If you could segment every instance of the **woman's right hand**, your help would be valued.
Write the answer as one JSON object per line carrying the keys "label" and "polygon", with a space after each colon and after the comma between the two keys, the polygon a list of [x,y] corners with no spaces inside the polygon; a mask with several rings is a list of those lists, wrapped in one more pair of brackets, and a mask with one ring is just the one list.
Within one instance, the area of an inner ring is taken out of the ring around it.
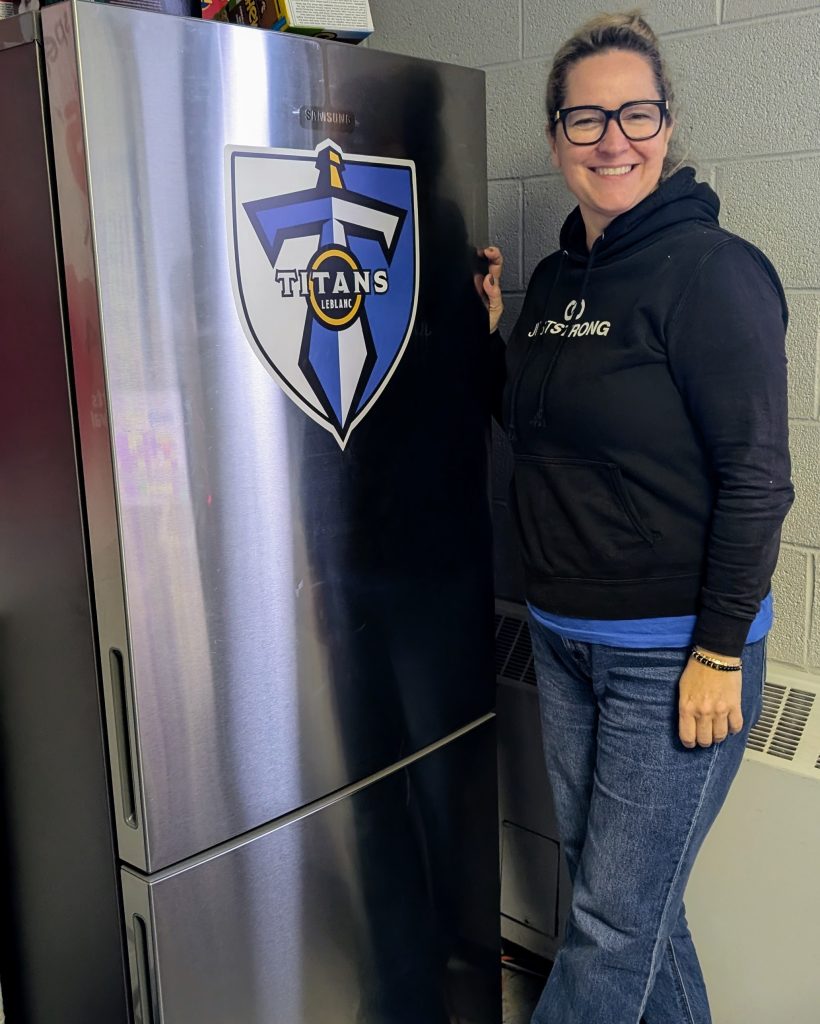
{"label": "woman's right hand", "polygon": [[483,296],[489,315],[489,325],[491,333],[496,330],[504,308],[500,282],[503,266],[503,257],[501,251],[496,247],[490,246],[479,252],[488,260],[488,272],[482,281]]}

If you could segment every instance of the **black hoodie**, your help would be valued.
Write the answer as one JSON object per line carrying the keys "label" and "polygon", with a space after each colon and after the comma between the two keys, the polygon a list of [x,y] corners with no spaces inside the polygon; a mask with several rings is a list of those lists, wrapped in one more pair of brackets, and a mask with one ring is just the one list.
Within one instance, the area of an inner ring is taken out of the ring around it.
{"label": "black hoodie", "polygon": [[584,224],[577,208],[561,231],[561,250],[539,263],[530,282],[523,309],[508,346],[504,414],[516,461],[511,503],[523,546],[529,602],[549,613],[597,619],[618,619],[697,614],[694,643],[726,655],[739,655],[776,565],[781,524],[793,499],[787,429],[785,331],[788,313],[782,287],[771,264],[758,249],[719,227],[717,196],[685,167],[640,203],[612,221],[588,252]]}

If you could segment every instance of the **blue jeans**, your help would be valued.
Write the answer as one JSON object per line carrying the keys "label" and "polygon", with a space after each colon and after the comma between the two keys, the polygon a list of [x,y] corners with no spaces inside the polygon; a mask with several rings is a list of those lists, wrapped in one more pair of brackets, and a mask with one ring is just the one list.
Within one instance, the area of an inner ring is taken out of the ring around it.
{"label": "blue jeans", "polygon": [[564,942],[532,1019],[532,1024],[637,1024],[643,1015],[646,1024],[710,1024],[711,1018],[702,974],[684,913],[683,896],[694,859],[725,798],[741,762],[748,731],[760,712],[765,659],[764,640],[747,645],[743,652],[742,731],[709,748],[685,749],[678,737],[678,683],[688,656],[687,649],[621,649],[563,638],[530,618],[546,762],[554,797],[559,832],[574,886]]}

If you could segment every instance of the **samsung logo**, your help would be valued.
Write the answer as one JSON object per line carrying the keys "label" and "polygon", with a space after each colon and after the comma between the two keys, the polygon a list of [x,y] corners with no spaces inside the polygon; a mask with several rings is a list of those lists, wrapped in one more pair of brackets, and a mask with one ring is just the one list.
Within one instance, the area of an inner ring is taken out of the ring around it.
{"label": "samsung logo", "polygon": [[349,132],[355,128],[355,116],[353,112],[335,110],[318,107],[309,107],[303,106],[300,110],[300,122],[304,128],[324,129],[330,126]]}

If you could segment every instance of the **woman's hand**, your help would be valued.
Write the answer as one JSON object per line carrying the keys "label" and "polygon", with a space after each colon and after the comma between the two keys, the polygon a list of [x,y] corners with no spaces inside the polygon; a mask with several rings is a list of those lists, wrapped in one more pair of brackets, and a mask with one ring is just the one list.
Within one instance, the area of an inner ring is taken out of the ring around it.
{"label": "woman's hand", "polygon": [[[696,745],[706,747],[724,740],[729,733],[737,733],[743,728],[743,720],[741,708],[742,671],[719,671],[690,658],[680,680],[679,687],[679,736],[684,746],[692,749]],[[724,661],[737,659],[727,659],[722,655],[703,650],[703,654]]]}
{"label": "woman's hand", "polygon": [[503,257],[500,249],[491,246],[479,251],[479,255],[485,257],[488,262],[488,272],[480,282],[477,279],[477,285],[480,283],[480,293],[489,311],[489,325],[491,333],[497,329],[500,318],[503,312],[503,302],[500,281],[503,268]]}

